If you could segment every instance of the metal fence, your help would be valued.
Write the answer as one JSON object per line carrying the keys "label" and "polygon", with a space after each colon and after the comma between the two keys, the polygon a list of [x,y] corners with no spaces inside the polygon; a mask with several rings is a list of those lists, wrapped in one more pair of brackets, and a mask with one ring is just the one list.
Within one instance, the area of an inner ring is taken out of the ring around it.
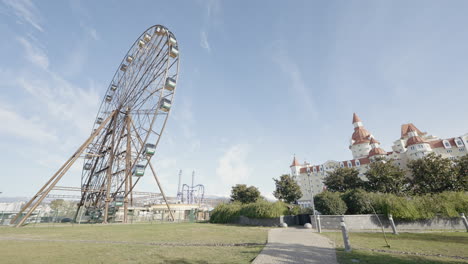
{"label": "metal fence", "polygon": [[[168,210],[129,210],[128,213],[127,223],[131,224],[136,223],[171,222],[200,222],[209,220],[209,212],[195,209],[190,210],[172,210],[173,220],[170,213]],[[94,224],[102,222],[102,215],[94,216],[83,214],[78,216],[76,223],[72,222],[76,211],[69,210],[61,211],[62,210],[52,211],[36,211],[26,220],[25,224],[30,226],[43,225],[45,224],[54,225],[59,223],[64,224]],[[12,224],[11,220],[15,217],[18,212],[6,211],[0,211],[0,226],[6,226]],[[124,218],[124,214],[122,211],[118,211],[109,217],[108,222],[113,223],[123,223]]]}

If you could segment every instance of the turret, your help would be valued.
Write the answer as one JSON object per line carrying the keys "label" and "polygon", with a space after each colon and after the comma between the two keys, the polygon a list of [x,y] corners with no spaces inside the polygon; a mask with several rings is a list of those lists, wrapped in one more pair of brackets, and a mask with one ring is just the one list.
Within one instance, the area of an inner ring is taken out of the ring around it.
{"label": "turret", "polygon": [[384,158],[387,156],[387,152],[381,148],[380,147],[380,142],[378,142],[375,138],[371,138],[370,143],[372,149],[370,150],[369,154],[369,158],[374,161],[375,159],[380,158]]}
{"label": "turret", "polygon": [[349,148],[351,149],[354,159],[366,157],[371,149],[370,140],[373,136],[365,129],[360,118],[354,112],[352,122],[354,127],[354,131],[351,139]]}
{"label": "turret", "polygon": [[411,159],[415,159],[419,158],[432,151],[432,149],[429,143],[421,137],[420,138],[420,133],[421,133],[418,129],[413,126],[408,126],[406,133],[408,137],[408,139],[406,143],[407,153],[408,151],[407,157]]}
{"label": "turret", "polygon": [[290,165],[291,171],[291,175],[294,176],[299,176],[300,172],[300,168],[301,166],[297,160],[295,156],[294,156],[291,166]]}

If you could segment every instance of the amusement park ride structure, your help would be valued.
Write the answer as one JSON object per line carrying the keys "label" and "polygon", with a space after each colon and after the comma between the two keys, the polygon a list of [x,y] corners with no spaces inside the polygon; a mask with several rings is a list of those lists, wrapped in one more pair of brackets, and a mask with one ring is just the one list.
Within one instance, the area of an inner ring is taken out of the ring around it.
{"label": "amusement park ride structure", "polygon": [[198,204],[199,206],[204,203],[204,191],[205,193],[204,186],[203,184],[194,185],[195,173],[195,171],[192,172],[192,181],[191,186],[187,185],[188,184],[183,184],[181,190],[181,180],[182,170],[180,170],[179,173],[179,177],[178,192],[177,196],[180,203],[191,204]]}
{"label": "amusement park ride structure", "polygon": [[21,226],[53,189],[74,163],[80,158],[84,158],[81,180],[81,198],[74,218],[75,222],[80,221],[84,215],[96,222],[107,223],[119,208],[123,206],[124,216],[123,222],[128,222],[128,205],[133,203],[134,188],[149,166],[173,219],[172,212],[150,159],[156,154],[156,150],[167,121],[171,108],[178,78],[179,64],[179,45],[174,34],[162,25],[156,25],[149,28],[136,40],[122,60],[109,86],[99,109],[91,135],[21,210],[11,222],[17,227]]}

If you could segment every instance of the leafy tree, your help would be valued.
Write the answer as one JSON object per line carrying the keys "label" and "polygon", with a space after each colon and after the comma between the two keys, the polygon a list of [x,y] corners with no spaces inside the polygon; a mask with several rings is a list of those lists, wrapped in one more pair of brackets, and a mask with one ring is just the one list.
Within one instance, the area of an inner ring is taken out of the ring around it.
{"label": "leafy tree", "polygon": [[314,197],[314,201],[316,210],[325,215],[340,215],[344,214],[347,210],[347,207],[344,201],[340,198],[340,193],[336,192],[333,192],[325,191],[315,196]]}
{"label": "leafy tree", "polygon": [[62,199],[55,199],[50,202],[50,208],[54,211],[60,213],[60,215],[65,216],[72,216],[76,210],[76,202],[68,201],[66,201]]}
{"label": "leafy tree", "polygon": [[387,162],[383,160],[378,160],[378,161],[371,163],[368,171],[364,172],[368,180],[365,183],[365,189],[370,192],[394,193],[398,194],[402,192],[405,184],[405,179],[406,179],[404,170],[395,165],[391,162]]}
{"label": "leafy tree", "polygon": [[346,214],[368,214],[373,212],[371,206],[372,198],[369,193],[368,193],[361,189],[355,189],[342,194],[342,198],[344,202],[345,202],[348,209]]}
{"label": "leafy tree", "polygon": [[328,173],[324,180],[324,184],[326,185],[328,191],[335,192],[344,192],[350,190],[361,188],[364,186],[364,181],[358,177],[359,173],[355,168],[338,168],[333,171]]}
{"label": "leafy tree", "polygon": [[55,211],[63,210],[66,206],[66,202],[62,199],[55,199],[50,202],[50,208]]}
{"label": "leafy tree", "polygon": [[435,153],[431,153],[422,158],[408,162],[408,168],[410,169],[412,176],[408,180],[410,190],[415,194],[438,193],[445,191],[456,191],[461,189],[461,185],[458,181],[457,169],[454,163],[449,158],[444,158],[440,155],[436,155]]}
{"label": "leafy tree", "polygon": [[257,201],[260,197],[260,194],[259,189],[253,186],[247,187],[247,185],[243,184],[238,184],[232,187],[231,196],[231,201],[235,202],[237,201],[243,203],[252,203]]}
{"label": "leafy tree", "polygon": [[459,189],[462,191],[468,191],[468,154],[456,160],[455,168],[457,173],[458,178],[457,183],[458,181]]}
{"label": "leafy tree", "polygon": [[300,187],[294,179],[294,178],[289,175],[285,174],[280,176],[280,179],[277,179],[273,178],[274,182],[275,180],[276,189],[273,193],[274,197],[278,199],[287,203],[296,203],[298,199],[302,197],[302,193],[300,189]]}

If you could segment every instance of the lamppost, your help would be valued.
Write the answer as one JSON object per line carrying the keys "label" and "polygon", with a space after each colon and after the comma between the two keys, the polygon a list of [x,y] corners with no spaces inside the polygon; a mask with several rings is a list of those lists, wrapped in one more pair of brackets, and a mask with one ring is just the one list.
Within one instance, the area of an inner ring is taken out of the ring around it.
{"label": "lamppost", "polygon": [[307,174],[308,176],[310,189],[311,201],[313,212],[314,219],[316,226],[317,231],[318,229],[318,224],[316,212],[315,207],[313,191],[313,187],[311,181],[311,176],[310,167],[307,167]]}

